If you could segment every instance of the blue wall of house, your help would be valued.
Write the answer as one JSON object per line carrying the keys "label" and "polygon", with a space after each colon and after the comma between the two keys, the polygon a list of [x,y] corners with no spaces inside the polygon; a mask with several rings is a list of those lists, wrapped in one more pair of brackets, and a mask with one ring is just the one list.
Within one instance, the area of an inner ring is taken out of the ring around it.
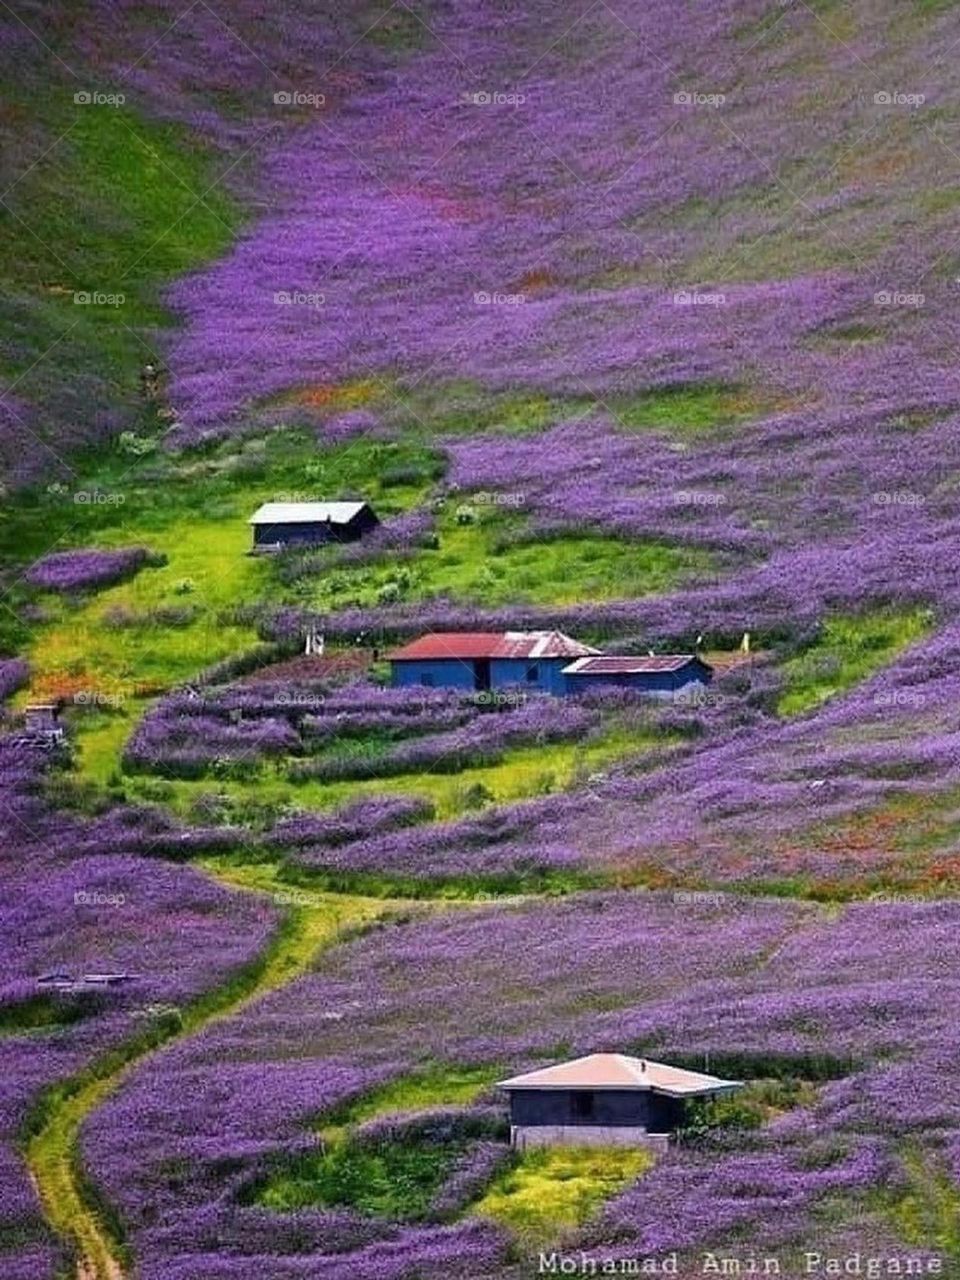
{"label": "blue wall of house", "polygon": [[415,685],[426,685],[438,687],[450,687],[472,691],[474,687],[473,663],[469,660],[441,659],[425,660],[398,660],[391,663],[391,684],[395,687],[403,687]]}
{"label": "blue wall of house", "polygon": [[[570,663],[569,657],[543,660],[495,659],[490,660],[490,686],[493,690],[515,685],[529,690],[561,694],[567,692],[566,678],[562,674],[563,668]],[[396,687],[422,684],[471,690],[475,690],[474,663],[467,659],[395,660],[391,665],[391,684]]]}
{"label": "blue wall of house", "polygon": [[513,659],[496,659],[491,662],[492,688],[501,688],[507,685],[521,686],[533,691],[542,691],[560,694],[566,692],[566,678],[562,674],[563,668],[569,664],[570,658],[556,659],[521,660]]}
{"label": "blue wall of house", "polygon": [[710,683],[712,676],[711,670],[703,664],[693,663],[678,671],[667,672],[602,675],[572,675],[564,677],[567,692],[575,692],[613,687],[625,687],[655,696],[670,697],[685,689],[692,691],[695,686],[703,687]]}

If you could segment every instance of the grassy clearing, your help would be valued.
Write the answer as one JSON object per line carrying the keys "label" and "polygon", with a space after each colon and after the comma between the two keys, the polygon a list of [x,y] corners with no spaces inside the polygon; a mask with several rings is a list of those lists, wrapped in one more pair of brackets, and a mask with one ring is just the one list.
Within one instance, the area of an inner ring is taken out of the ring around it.
{"label": "grassy clearing", "polygon": [[492,1218],[509,1229],[525,1248],[534,1248],[548,1243],[556,1244],[559,1238],[581,1226],[597,1212],[605,1201],[646,1172],[654,1163],[654,1156],[648,1150],[625,1148],[541,1148],[525,1152],[515,1167],[499,1177],[484,1196],[470,1209],[472,1214]]}
{"label": "grassy clearing", "polygon": [[[506,803],[569,789],[595,771],[626,756],[663,744],[665,739],[633,733],[616,726],[585,743],[556,743],[510,750],[499,764],[465,769],[458,774],[430,774],[418,772],[389,778],[330,783],[310,782],[294,783],[270,765],[248,781],[195,781],[124,777],[122,785],[127,797],[166,804],[184,817],[197,817],[213,808],[224,821],[242,815],[255,819],[257,809],[263,809],[265,819],[284,809],[324,810],[345,805],[368,795],[399,794],[429,799],[439,820],[454,818],[492,803]],[[94,756],[99,773],[108,767],[107,745],[101,740],[98,745],[107,748]]]}
{"label": "grassy clearing", "polygon": [[0,1006],[0,1037],[7,1035],[19,1035],[33,1031],[45,1031],[76,1021],[84,1015],[83,1007],[75,1003],[66,1005],[46,994],[14,1003]]}
{"label": "grassy clearing", "polygon": [[613,537],[570,534],[526,540],[524,520],[500,507],[472,505],[467,495],[457,509],[446,509],[438,521],[438,548],[423,550],[401,564],[386,559],[377,565],[332,571],[305,588],[305,599],[314,607],[325,609],[375,605],[386,600],[418,601],[440,596],[492,606],[504,604],[573,604],[588,599],[598,600],[642,596],[674,586],[684,575],[708,568],[709,560],[705,553],[662,544],[633,542]]}
{"label": "grassy clearing", "polygon": [[199,670],[250,645],[255,636],[251,627],[232,623],[229,612],[239,605],[296,598],[279,585],[272,560],[248,555],[252,537],[246,520],[261,502],[286,494],[358,493],[375,501],[383,515],[404,509],[423,496],[424,485],[390,484],[391,472],[403,467],[437,468],[436,456],[419,446],[365,442],[321,450],[306,432],[285,431],[223,447],[201,457],[153,457],[130,471],[129,458],[110,454],[86,482],[82,492],[109,495],[111,502],[77,504],[69,496],[35,494],[0,517],[0,552],[17,561],[35,558],[51,547],[146,545],[167,557],[166,567],[145,569],[136,578],[77,602],[39,594],[20,583],[13,594],[18,604],[40,600],[49,621],[32,627],[24,638],[35,677],[26,699],[79,689],[136,697],[143,692],[159,691],[196,675]]}
{"label": "grassy clearing", "polygon": [[808,650],[784,664],[785,690],[778,703],[778,713],[785,717],[809,711],[868,677],[926,634],[932,625],[932,618],[926,609],[907,613],[877,613],[858,616],[843,616],[826,619],[816,642]]}
{"label": "grassy clearing", "polygon": [[602,401],[589,396],[556,396],[530,387],[494,393],[476,383],[465,380],[419,388],[409,394],[399,385],[388,395],[385,386],[371,388],[367,402],[378,409],[394,425],[410,433],[426,427],[429,436],[446,435],[535,434],[561,423],[612,413],[628,429],[693,434],[731,425],[775,406],[772,399],[744,387],[715,383],[672,384],[649,392],[605,396]]}
{"label": "grassy clearing", "polygon": [[668,386],[660,391],[613,399],[611,407],[621,425],[633,430],[656,430],[687,435],[696,435],[729,426],[754,416],[771,406],[755,393],[746,389],[719,384],[699,384]]}
{"label": "grassy clearing", "polygon": [[451,1166],[464,1149],[461,1143],[405,1142],[381,1143],[373,1150],[348,1139],[323,1152],[317,1151],[299,1157],[281,1172],[275,1173],[256,1195],[255,1204],[274,1211],[287,1212],[319,1205],[350,1208],[361,1213],[399,1221],[416,1220],[425,1216],[431,1201],[447,1177]]}

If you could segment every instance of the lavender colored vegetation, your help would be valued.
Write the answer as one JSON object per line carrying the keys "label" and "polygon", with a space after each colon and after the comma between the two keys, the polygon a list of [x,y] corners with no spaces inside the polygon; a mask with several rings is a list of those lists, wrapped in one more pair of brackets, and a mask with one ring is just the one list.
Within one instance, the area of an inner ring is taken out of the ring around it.
{"label": "lavender colored vegetation", "polygon": [[[960,728],[960,397],[956,148],[960,7],[938,0],[775,0],[424,2],[93,0],[86,5],[11,3],[0,38],[3,215],[0,458],[4,484],[1,697],[41,698],[80,679],[75,637],[95,633],[130,693],[121,706],[71,704],[62,744],[17,728],[0,737],[0,1280],[55,1280],[78,1271],[24,1155],[59,1086],[86,1071],[114,1071],[65,1154],[87,1215],[125,1249],[120,1280],[524,1280],[535,1266],[508,1229],[475,1212],[484,1191],[509,1164],[502,1099],[449,1097],[369,1115],[339,1140],[370,1150],[433,1144],[456,1155],[419,1217],[362,1211],[348,1197],[282,1209],[261,1193],[285,1169],[311,1166],[349,1109],[471,1072],[486,1081],[579,1053],[620,1049],[744,1079],[752,1112],[685,1138],[556,1245],[610,1259],[678,1252],[689,1280],[703,1250],[773,1252],[799,1278],[803,1252],[944,1256],[943,1275],[960,1269]],[[714,652],[718,674],[703,697],[654,705],[624,691],[557,699],[512,689],[491,703],[452,690],[386,688],[373,652],[429,631],[558,628],[615,653]],[[275,458],[285,486],[372,499],[384,519],[362,542],[247,559],[245,515],[271,494]],[[616,740],[603,764],[504,805],[478,784],[453,819],[434,801],[450,773],[575,754]],[[99,613],[89,594],[140,573],[156,531],[191,596]],[[587,561],[685,556],[697,567],[663,591]],[[249,655],[223,649],[230,633],[298,658],[236,680]],[[481,584],[503,556],[539,580],[486,598]],[[314,956],[326,918],[365,927],[377,907],[384,918]],[[39,980],[59,972],[124,971],[116,986]],[[210,1019],[202,1002],[245,991],[261,975],[260,995]],[[124,290],[130,309],[75,306],[89,290]],[[413,449],[430,463],[385,467],[370,445]],[[171,208],[170,222],[138,247],[128,226]],[[183,190],[217,225],[204,231],[170,196]],[[263,885],[302,891],[282,921]],[[107,1058],[164,1041],[123,1074]],[[585,560],[567,582],[561,551],[580,545]],[[405,580],[370,586],[378,570],[396,561]],[[333,794],[337,807],[313,811],[297,798]],[[134,478],[150,502],[119,502]],[[324,656],[302,655],[313,633],[325,636]]]}
{"label": "lavender colored vegetation", "polygon": [[[560,1027],[568,1054],[621,1046],[698,1067],[707,1053],[714,1069],[748,1078],[790,1076],[806,1081],[806,1100],[757,1129],[674,1151],[610,1205],[582,1239],[616,1256],[719,1247],[743,1235],[786,1256],[838,1196],[849,1209],[889,1196],[891,1206],[910,1189],[911,1171],[903,1153],[920,1142],[933,1164],[948,1172],[957,1145],[956,1066],[951,1052],[957,983],[947,942],[958,922],[954,903],[850,907],[837,917],[811,906],[704,894],[610,894],[492,911],[454,912],[435,922],[396,926],[334,952],[321,969],[243,1013],[230,1027],[207,1032],[175,1055],[164,1055],[141,1069],[84,1137],[87,1157],[128,1216],[151,1275],[162,1265],[185,1266],[215,1202],[228,1221],[247,1210],[227,1209],[224,1174],[217,1176],[217,1143],[193,1139],[200,1108],[209,1134],[232,1126],[231,1152],[250,1169],[266,1150],[305,1136],[336,1098],[331,1088],[362,1089],[362,1075],[342,1076],[347,1060],[371,1079],[414,1071],[423,1054],[452,1065],[488,1063],[505,1070],[551,1059]],[[186,1161],[194,1195],[167,1208],[178,1217],[160,1226],[147,1199],[154,1177],[130,1152],[124,1138],[133,1122],[146,1127],[151,1162]],[[358,1131],[373,1143],[432,1120],[389,1116]],[[906,1074],[932,1083],[909,1104],[892,1111],[886,1101]],[[256,1064],[259,1090],[248,1094],[243,1066],[223,1067],[224,1055]],[[308,1254],[318,1267],[337,1236],[319,1229]],[[424,1229],[420,1243],[428,1257],[433,1237]],[[184,1077],[194,1082],[193,1097],[183,1096]]]}
{"label": "lavender colored vegetation", "polygon": [[25,576],[30,584],[47,591],[69,593],[105,587],[132,576],[149,562],[151,553],[144,547],[131,547],[114,550],[83,549],[51,553],[43,557],[30,567]]}

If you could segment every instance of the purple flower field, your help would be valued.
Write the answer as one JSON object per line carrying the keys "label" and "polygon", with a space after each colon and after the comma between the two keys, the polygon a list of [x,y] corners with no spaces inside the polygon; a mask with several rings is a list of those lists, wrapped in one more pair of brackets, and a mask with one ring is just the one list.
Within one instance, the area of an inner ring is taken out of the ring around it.
{"label": "purple flower field", "polygon": [[[0,701],[0,1280],[529,1280],[538,1264],[523,1230],[477,1209],[492,1188],[518,1208],[528,1174],[540,1209],[556,1208],[550,1248],[612,1261],[677,1253],[684,1280],[703,1274],[704,1252],[771,1253],[799,1280],[805,1255],[918,1257],[960,1277],[960,364],[959,7],[946,0],[540,0],[492,5],[473,0],[90,1],[0,3]],[[584,1221],[563,1220],[564,1176],[507,1146],[508,1112],[493,1080],[585,1053],[632,1053],[745,1081],[742,1107],[678,1137],[640,1178],[601,1193]],[[624,688],[572,695],[389,686],[391,646],[431,632],[559,629],[612,655],[700,654],[717,667],[710,685],[664,704]],[[261,503],[360,500],[382,521],[358,542],[250,555],[249,517]],[[111,611],[95,593],[166,562],[172,574],[145,574]],[[38,731],[27,707],[56,702],[59,731]]]}
{"label": "purple flower field", "polygon": [[286,685],[261,691],[234,687],[202,694],[174,694],[145,716],[126,747],[126,769],[154,772],[164,777],[198,777],[237,768],[255,768],[259,761],[287,758],[283,766],[293,781],[358,779],[424,772],[457,772],[468,766],[497,762],[513,746],[582,738],[601,723],[596,709],[518,690],[501,703],[486,704],[472,695],[416,688],[393,690],[360,682],[327,692],[313,686]]}
{"label": "purple flower field", "polygon": [[[4,1084],[0,1106],[0,1214],[2,1274],[24,1279],[52,1275],[63,1252],[46,1226],[19,1151],[21,1138],[43,1090],[92,1066],[111,1051],[145,1033],[161,1010],[185,1006],[254,962],[275,929],[276,914],[259,900],[230,894],[192,870],[126,854],[116,841],[105,855],[85,855],[76,850],[82,833],[79,825],[38,812],[33,792],[47,767],[42,753],[29,754],[5,743],[0,748],[5,803],[0,821],[4,894],[0,915],[0,1047]],[[88,972],[130,974],[128,981],[115,988],[60,990],[37,981],[57,971],[75,979]]]}
{"label": "purple flower field", "polygon": [[[319,971],[141,1071],[85,1130],[84,1152],[133,1225],[147,1275],[194,1274],[214,1219],[233,1239],[248,1208],[231,1207],[227,1178],[248,1177],[271,1140],[277,1150],[308,1135],[311,1120],[362,1083],[357,1071],[398,1076],[429,1056],[453,1064],[492,1063],[509,1070],[549,1058],[560,1019],[568,1054],[624,1045],[681,1062],[693,1043],[718,1069],[752,1075],[775,1060],[814,1083],[812,1101],[741,1141],[715,1150],[677,1149],[630,1191],[611,1203],[584,1241],[615,1256],[718,1247],[744,1232],[769,1251],[789,1248],[838,1195],[849,1210],[908,1182],[901,1155],[914,1142],[950,1171],[957,1147],[955,1031],[958,982],[950,940],[958,925],[954,903],[850,907],[837,918],[809,907],[708,895],[591,895],[576,902],[454,914],[428,924],[397,926],[334,953]],[[151,1167],[184,1160],[192,1194],[157,1211]],[[354,1248],[316,1222],[311,1257],[289,1266],[333,1267],[324,1251]],[[216,1174],[222,1155],[216,1141],[194,1139],[200,1114],[204,1133],[230,1132],[231,1173]],[[891,1112],[887,1102],[908,1076],[926,1082],[909,1103]],[[436,1242],[430,1229],[411,1242],[428,1274]],[[124,1137],[133,1128],[144,1133],[149,1159],[135,1162]],[[242,1276],[254,1262],[240,1253],[232,1263]],[[351,1251],[331,1274],[350,1274]],[[383,1275],[402,1274],[385,1255]]]}

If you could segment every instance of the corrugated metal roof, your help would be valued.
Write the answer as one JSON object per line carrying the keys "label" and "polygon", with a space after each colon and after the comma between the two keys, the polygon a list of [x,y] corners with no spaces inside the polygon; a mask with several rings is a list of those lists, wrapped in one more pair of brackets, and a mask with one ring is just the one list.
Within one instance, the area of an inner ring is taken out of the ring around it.
{"label": "corrugated metal roof", "polygon": [[679,1097],[718,1092],[740,1087],[741,1082],[731,1081],[649,1060],[613,1053],[597,1053],[499,1082],[499,1087],[505,1089],[557,1089],[630,1089],[652,1091]]}
{"label": "corrugated metal roof", "polygon": [[329,522],[335,524],[347,524],[369,504],[363,502],[265,502],[254,514],[248,522],[252,524],[275,525],[294,523]]}
{"label": "corrugated metal roof", "polygon": [[692,662],[703,661],[694,655],[681,655],[629,656],[602,656],[581,658],[565,668],[563,673],[572,675],[639,674],[647,674],[678,671]]}
{"label": "corrugated metal roof", "polygon": [[391,660],[460,659],[465,660],[503,658],[508,659],[571,658],[598,654],[599,650],[583,644],[557,631],[533,631],[529,632],[462,632],[434,633],[421,637],[388,655]]}

